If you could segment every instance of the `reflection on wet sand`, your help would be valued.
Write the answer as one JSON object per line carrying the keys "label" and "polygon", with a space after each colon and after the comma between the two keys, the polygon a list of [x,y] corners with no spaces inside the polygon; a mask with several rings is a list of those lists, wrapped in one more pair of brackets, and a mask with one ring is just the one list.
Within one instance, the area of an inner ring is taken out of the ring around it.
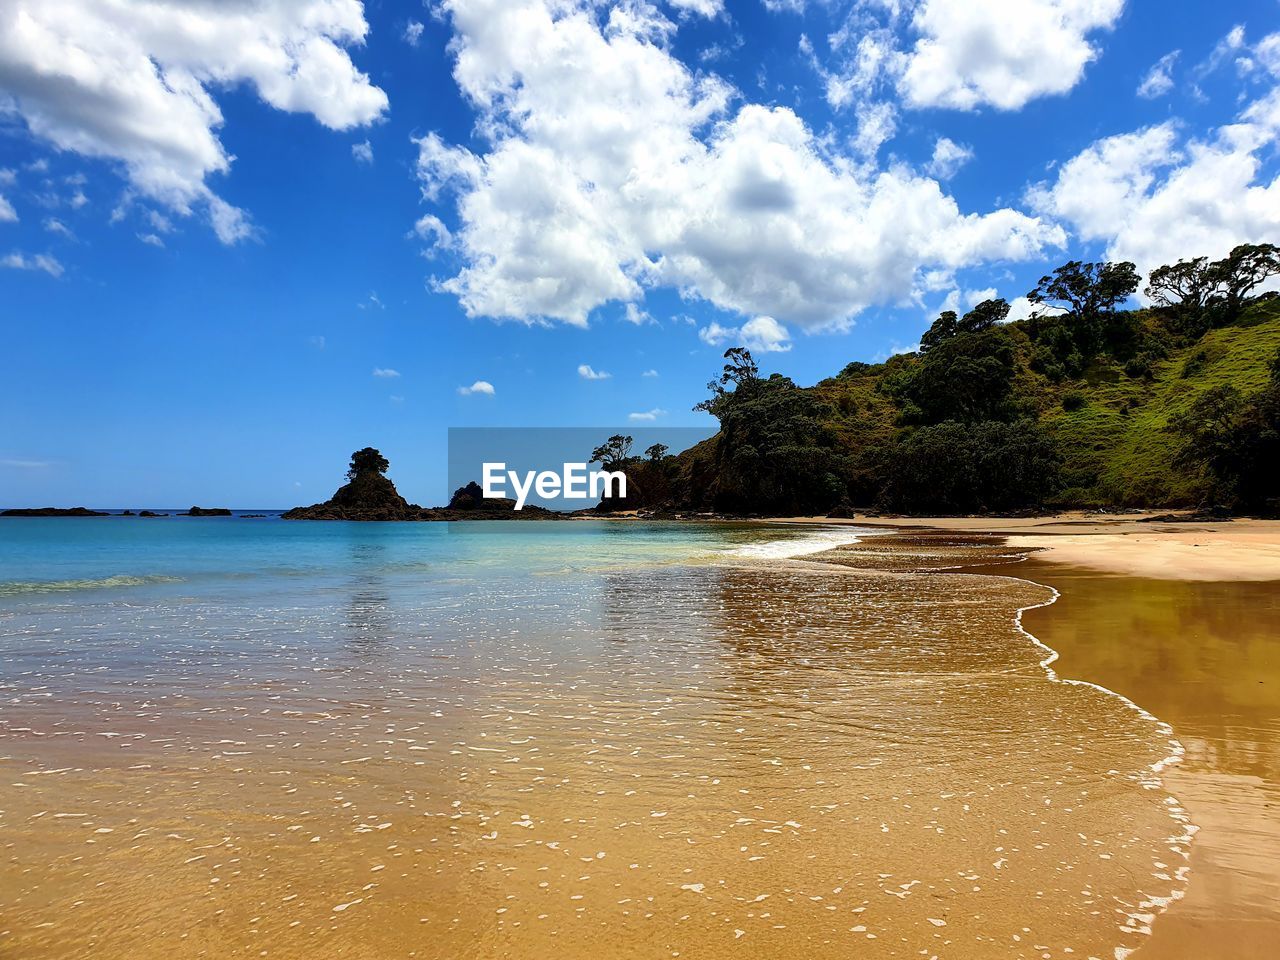
{"label": "reflection on wet sand", "polygon": [[1089,677],[1135,699],[1173,726],[1187,753],[1182,763],[1168,772],[1165,784],[1184,802],[1197,826],[1187,898],[1159,922],[1143,958],[1188,960],[1219,956],[1245,960],[1269,960],[1280,953],[1280,636],[1280,583],[1162,581],[1112,576],[1031,561],[1017,572],[1061,588],[1064,596],[1054,607],[1027,615],[1027,627],[1062,654],[1060,668],[1065,675]]}
{"label": "reflection on wet sand", "polygon": [[160,598],[125,615],[109,604],[62,608],[58,631],[42,629],[38,604],[8,615],[9,660],[0,684],[0,776],[3,780],[0,949],[21,958],[384,957],[1111,957],[1142,944],[1161,906],[1182,890],[1186,822],[1153,771],[1172,751],[1167,733],[1155,719],[1096,687],[1051,681],[1040,663],[1045,654],[1014,626],[1017,610],[1050,601],[1049,589],[1005,577],[878,571],[950,567],[988,549],[888,543],[836,555],[845,569],[807,565],[682,566],[475,581],[465,589],[387,575],[333,597],[281,596],[268,607]]}

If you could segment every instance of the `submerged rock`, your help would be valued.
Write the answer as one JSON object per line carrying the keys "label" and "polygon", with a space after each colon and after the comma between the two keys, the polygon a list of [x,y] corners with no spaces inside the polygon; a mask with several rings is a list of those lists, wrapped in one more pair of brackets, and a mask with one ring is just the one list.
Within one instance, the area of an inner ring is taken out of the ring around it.
{"label": "submerged rock", "polygon": [[36,508],[16,508],[0,511],[0,516],[9,517],[103,517],[111,515],[107,512],[95,511],[82,506],[70,508],[56,508],[52,507]]}

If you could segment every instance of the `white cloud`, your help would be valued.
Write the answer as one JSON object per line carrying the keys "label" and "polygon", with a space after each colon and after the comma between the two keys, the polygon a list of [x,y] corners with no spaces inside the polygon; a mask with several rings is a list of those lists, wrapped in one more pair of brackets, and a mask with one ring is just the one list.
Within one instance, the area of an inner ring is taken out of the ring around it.
{"label": "white cloud", "polygon": [[1175,50],[1160,58],[1151,68],[1140,84],[1137,90],[1137,96],[1146,99],[1155,99],[1165,95],[1173,89],[1174,83],[1172,76],[1172,69],[1180,54],[1180,50]]}
{"label": "white cloud", "polygon": [[369,165],[373,164],[374,160],[374,154],[370,143],[367,139],[360,143],[353,144],[351,148],[352,155],[357,162]]}
{"label": "white cloud", "polygon": [[353,65],[346,48],[362,43],[368,29],[360,0],[265,0],[212,3],[178,2],[127,3],[116,0],[7,0],[0,7],[0,86],[8,95],[5,109],[22,117],[33,135],[62,150],[119,162],[133,189],[184,216],[203,206],[219,238],[228,244],[253,236],[246,215],[215,196],[206,181],[229,170],[232,161],[215,132],[224,120],[213,94],[240,85],[249,85],[263,101],[276,109],[310,114],[330,129],[343,130],[379,119],[387,107],[387,96]]}
{"label": "white cloud", "polygon": [[13,186],[16,182],[17,176],[16,171],[10,168],[0,168],[0,186]]}
{"label": "white cloud", "polygon": [[1142,272],[1182,258],[1203,255],[1220,258],[1238,243],[1271,241],[1280,235],[1280,177],[1268,177],[1263,171],[1280,129],[1280,90],[1279,86],[1244,108],[1236,122],[1221,127],[1204,138],[1184,137],[1177,125],[1171,122],[1099,140],[1063,165],[1055,182],[1035,188],[1029,198],[1039,209],[1068,221],[1081,239],[1106,242],[1109,259],[1132,260]]}
{"label": "white cloud", "polygon": [[165,248],[165,242],[157,233],[139,233],[138,238],[142,243],[161,249]]}
{"label": "white cloud", "polygon": [[1016,110],[1037,97],[1066,93],[1081,79],[1085,66],[1098,55],[1088,38],[1091,33],[1113,27],[1123,8],[1124,0],[924,0],[913,14],[912,25],[920,36],[903,63],[899,87],[906,100],[915,107],[949,107],[968,111],[988,104],[1002,110]]}
{"label": "white cloud", "polygon": [[628,419],[634,422],[652,422],[664,415],[668,412],[660,408],[655,408],[644,412],[633,412],[628,414]]}
{"label": "white cloud", "polygon": [[624,318],[629,322],[637,326],[655,322],[652,316],[645,310],[634,303],[627,303],[624,312]]}
{"label": "white cloud", "polygon": [[655,378],[660,376],[659,372],[655,369],[649,369],[642,373],[643,377],[651,378]]}
{"label": "white cloud", "polygon": [[424,257],[431,258],[441,251],[449,250],[454,245],[454,238],[445,224],[437,217],[428,213],[419,218],[409,235],[427,243],[422,252]]}
{"label": "white cloud", "polygon": [[965,145],[957,143],[946,137],[939,137],[936,141],[931,160],[925,169],[932,175],[943,180],[949,179],[955,175],[961,167],[973,159],[974,154],[972,149]]}
{"label": "white cloud", "polygon": [[71,240],[75,240],[75,235],[63,221],[53,217],[47,217],[44,222],[44,229],[48,232]]}
{"label": "white cloud", "polygon": [[160,211],[150,210],[145,213],[144,217],[156,233],[161,234],[167,234],[173,231],[174,228],[170,219],[159,212]]}
{"label": "white cloud", "polygon": [[326,346],[326,337],[322,335],[308,337],[308,343],[317,350],[324,350]]}
{"label": "white cloud", "polygon": [[403,35],[405,42],[414,47],[418,46],[420,40],[425,28],[423,23],[416,21],[409,21],[406,26]]}
{"label": "white cloud", "polygon": [[714,18],[723,11],[722,0],[666,0],[672,7],[682,12],[695,13],[707,18]]}
{"label": "white cloud", "polygon": [[603,380],[611,377],[610,373],[593,369],[590,365],[584,364],[580,364],[577,369],[578,374],[582,379],[591,380]]}
{"label": "white cloud", "polygon": [[857,130],[852,142],[854,149],[868,160],[872,160],[883,145],[895,136],[897,128],[897,110],[892,104],[881,102],[864,102],[859,104],[856,110]]}
{"label": "white cloud", "polygon": [[0,267],[31,271],[42,271],[56,278],[61,277],[65,271],[62,265],[54,256],[43,254],[28,255],[20,252],[14,252],[0,259]]}
{"label": "white cloud", "polygon": [[469,386],[463,386],[458,388],[458,393],[463,396],[479,394],[491,396],[495,395],[495,389],[492,384],[487,381],[482,380],[478,380]]}
{"label": "white cloud", "polygon": [[379,368],[375,367],[372,372],[372,376],[379,378],[398,378],[402,375],[397,370],[390,368]]}
{"label": "white cloud", "polygon": [[791,349],[790,335],[785,327],[769,316],[761,316],[749,320],[740,327],[726,327],[714,322],[699,331],[699,338],[709,345],[715,346],[726,345],[743,346],[755,352],[785,352]]}
{"label": "white cloud", "polygon": [[9,201],[2,195],[0,195],[0,222],[17,222],[19,218],[15,209]]}
{"label": "white cloud", "polygon": [[869,305],[901,302],[912,297],[920,271],[1036,256],[1064,239],[1059,229],[1011,209],[966,215],[936,182],[897,166],[878,171],[811,131],[791,109],[747,103],[731,111],[735,92],[717,76],[692,72],[663,45],[676,27],[648,6],[617,7],[602,15],[582,0],[443,0],[454,29],[455,80],[480,113],[477,129],[489,145],[481,154],[447,144],[433,133],[419,139],[418,173],[427,202],[456,196],[459,221],[455,241],[463,268],[438,286],[457,296],[468,315],[534,322],[550,318],[585,327],[591,311],[611,301],[638,302],[647,288],[666,287],[745,316],[767,315],[808,328],[844,325]]}

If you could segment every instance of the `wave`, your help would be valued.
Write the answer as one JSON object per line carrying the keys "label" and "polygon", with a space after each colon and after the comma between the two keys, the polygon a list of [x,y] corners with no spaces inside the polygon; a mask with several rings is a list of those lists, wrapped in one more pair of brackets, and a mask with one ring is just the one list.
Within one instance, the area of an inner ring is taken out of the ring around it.
{"label": "wave", "polygon": [[784,559],[806,556],[857,543],[865,536],[874,535],[879,532],[867,528],[845,527],[820,527],[796,537],[792,537],[761,543],[756,543],[731,549],[727,552],[732,556],[762,559]]}
{"label": "wave", "polygon": [[77,579],[50,581],[0,581],[0,597],[45,593],[72,592],[76,591],[141,586],[153,584],[182,582],[184,578],[158,575],[146,576],[116,575],[108,577],[95,579]]}

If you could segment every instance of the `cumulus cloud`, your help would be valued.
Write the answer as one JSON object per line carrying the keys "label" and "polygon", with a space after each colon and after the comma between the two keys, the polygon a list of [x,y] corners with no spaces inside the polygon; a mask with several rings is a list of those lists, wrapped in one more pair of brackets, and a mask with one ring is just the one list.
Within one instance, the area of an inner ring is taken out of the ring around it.
{"label": "cumulus cloud", "polygon": [[718,16],[723,11],[722,0],[667,0],[670,6],[681,12],[695,13],[708,18],[712,18]]}
{"label": "cumulus cloud", "polygon": [[971,148],[965,145],[959,144],[946,137],[939,137],[936,141],[931,160],[925,169],[932,175],[943,180],[949,179],[955,175],[959,169],[971,160],[974,154]]}
{"label": "cumulus cloud", "polygon": [[487,381],[483,380],[476,380],[471,386],[462,386],[458,388],[458,393],[463,396],[476,395],[486,395],[491,396],[495,395],[495,389],[493,385]]}
{"label": "cumulus cloud", "polygon": [[655,369],[649,369],[642,373],[643,377],[651,378],[655,378],[660,376],[659,372]]}
{"label": "cumulus cloud", "polygon": [[359,163],[370,165],[374,162],[374,154],[369,140],[363,141],[352,145],[351,149],[353,157]]}
{"label": "cumulus cloud", "polygon": [[0,267],[29,271],[42,271],[55,278],[61,277],[64,272],[64,267],[54,256],[43,254],[28,255],[21,252],[13,252],[0,259]]}
{"label": "cumulus cloud", "polygon": [[665,46],[676,27],[650,6],[618,6],[603,12],[582,0],[443,0],[454,32],[454,79],[479,113],[477,128],[488,146],[476,153],[430,134],[419,139],[418,174],[426,202],[457,201],[455,241],[462,269],[437,285],[457,296],[468,315],[532,322],[553,318],[584,327],[592,310],[611,301],[638,302],[647,288],[666,287],[748,317],[765,315],[808,328],[843,326],[868,305],[908,301],[923,270],[951,271],[985,262],[1031,258],[1064,240],[1060,229],[1013,209],[966,214],[936,181],[901,168],[875,169],[857,151],[843,152],[786,107],[735,103],[736,91],[715,75],[692,72]]}
{"label": "cumulus cloud", "polygon": [[15,222],[19,220],[16,210],[8,200],[2,195],[0,195],[0,222]]}
{"label": "cumulus cloud", "polygon": [[1111,28],[1120,16],[1125,0],[924,0],[915,11],[911,24],[920,36],[903,61],[899,89],[912,106],[969,110],[988,105],[1003,110],[1017,110],[1036,97],[1066,93],[1080,81],[1085,68],[1099,53],[1088,38],[1094,32]]}
{"label": "cumulus cloud", "polygon": [[699,331],[699,338],[709,345],[716,346],[727,345],[743,346],[755,352],[785,352],[791,349],[790,335],[784,326],[770,316],[760,316],[750,320],[739,327],[727,327],[713,322]]}
{"label": "cumulus cloud", "polygon": [[264,102],[279,110],[311,114],[327,128],[343,130],[375,121],[387,109],[387,96],[354,66],[346,48],[362,43],[368,29],[360,0],[228,0],[214,4],[166,0],[132,3],[98,0],[8,0],[0,5],[0,88],[6,92],[0,111],[20,115],[33,135],[62,150],[119,162],[133,190],[185,215],[203,207],[219,239],[230,244],[253,235],[245,214],[216,197],[206,181],[229,170],[232,160],[216,134],[224,119],[213,94],[242,84],[250,86]]}
{"label": "cumulus cloud", "polygon": [[1174,50],[1159,59],[1147,73],[1137,89],[1137,96],[1146,99],[1155,99],[1165,95],[1172,90],[1174,83],[1172,76],[1172,69],[1180,54],[1180,50]]}
{"label": "cumulus cloud", "polygon": [[414,47],[418,46],[420,40],[425,28],[423,23],[416,21],[409,21],[406,26],[403,35],[405,42]]}
{"label": "cumulus cloud", "polygon": [[1222,126],[1203,138],[1185,136],[1177,124],[1169,122],[1101,139],[1062,165],[1055,182],[1034,187],[1028,199],[1036,208],[1067,221],[1082,239],[1106,242],[1108,258],[1134,261],[1143,271],[1193,255],[1222,256],[1238,243],[1270,241],[1280,235],[1280,176],[1267,177],[1266,165],[1280,129],[1280,86],[1245,107],[1235,123]]}
{"label": "cumulus cloud", "polygon": [[386,379],[398,378],[401,376],[400,372],[391,368],[383,368],[375,367],[372,372],[372,375],[377,378],[388,378]]}
{"label": "cumulus cloud", "polygon": [[597,371],[587,364],[580,364],[577,369],[578,374],[582,379],[591,380],[603,380],[611,377],[610,373],[603,371]]}
{"label": "cumulus cloud", "polygon": [[654,422],[658,417],[666,415],[666,410],[659,408],[655,408],[651,410],[643,412],[633,412],[628,414],[628,419],[634,422]]}

